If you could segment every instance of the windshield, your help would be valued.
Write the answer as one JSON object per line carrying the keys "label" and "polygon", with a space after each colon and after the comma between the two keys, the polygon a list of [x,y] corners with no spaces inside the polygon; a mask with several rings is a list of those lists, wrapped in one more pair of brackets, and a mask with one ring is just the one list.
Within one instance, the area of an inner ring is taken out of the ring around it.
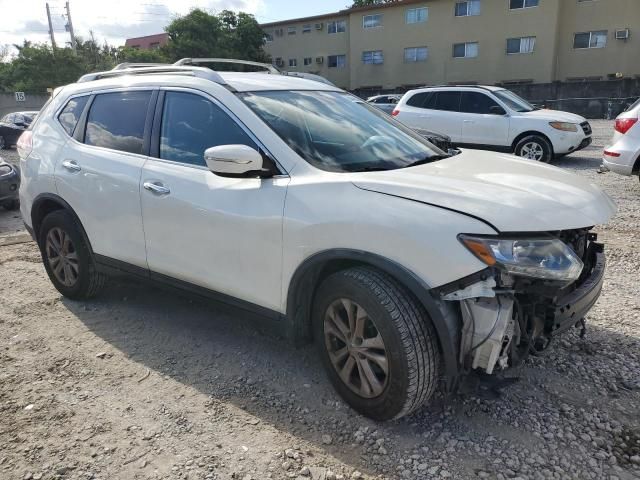
{"label": "windshield", "polygon": [[505,103],[509,108],[518,112],[529,112],[535,110],[535,107],[527,101],[511,91],[507,90],[497,90],[493,92],[497,97]]}
{"label": "windshield", "polygon": [[301,157],[318,168],[329,171],[342,172],[389,170],[407,167],[418,162],[422,163],[443,158],[445,153],[406,127],[354,96],[339,92],[305,91],[271,91],[240,94],[245,103]]}

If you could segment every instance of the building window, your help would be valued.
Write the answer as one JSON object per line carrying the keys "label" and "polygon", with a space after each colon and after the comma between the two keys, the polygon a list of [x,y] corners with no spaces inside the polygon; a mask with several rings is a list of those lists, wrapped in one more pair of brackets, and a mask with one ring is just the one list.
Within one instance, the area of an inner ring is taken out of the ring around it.
{"label": "building window", "polygon": [[406,10],[405,15],[405,20],[406,24],[426,23],[428,16],[428,7],[422,7],[420,8],[415,8]]}
{"label": "building window", "polygon": [[428,54],[428,49],[425,45],[424,47],[415,47],[405,48],[404,53],[404,58],[406,63],[426,62]]}
{"label": "building window", "polygon": [[464,16],[475,16],[480,15],[480,11],[481,9],[480,4],[480,0],[467,0],[469,1],[456,2],[455,9],[455,16],[461,17]]}
{"label": "building window", "polygon": [[527,8],[537,7],[539,4],[539,0],[510,0],[510,8],[511,10]]}
{"label": "building window", "polygon": [[284,30],[281,28],[275,30],[275,36],[282,37],[284,34]]}
{"label": "building window", "polygon": [[331,34],[341,33],[346,32],[346,21],[344,20],[340,20],[338,21],[332,21],[328,23],[328,33]]}
{"label": "building window", "polygon": [[269,43],[273,42],[273,35],[268,33],[265,33],[264,39],[265,41],[265,43]]}
{"label": "building window", "polygon": [[363,52],[362,56],[362,60],[364,64],[384,64],[383,52],[379,50],[377,51],[367,51]]}
{"label": "building window", "polygon": [[536,37],[524,37],[520,38],[513,38],[507,39],[507,54],[516,54],[533,53],[536,41]]}
{"label": "building window", "polygon": [[303,62],[304,66],[308,66],[312,64],[313,62],[313,61],[312,57],[305,57],[303,60]]}
{"label": "building window", "polygon": [[297,67],[297,59],[289,59],[289,67]]}
{"label": "building window", "polygon": [[288,27],[287,33],[289,34],[287,35],[295,35],[297,30],[295,26],[290,26],[292,27]]}
{"label": "building window", "polygon": [[367,15],[363,16],[363,28],[368,29],[368,28],[372,28],[381,27],[382,25],[382,14],[376,14],[372,15]]}
{"label": "building window", "polygon": [[150,49],[159,49],[160,47],[160,42],[151,42],[149,46]]}
{"label": "building window", "polygon": [[302,33],[310,33],[311,31],[311,25],[309,24],[305,24],[307,25],[303,25],[302,29]]}
{"label": "building window", "polygon": [[468,42],[466,43],[453,44],[453,58],[474,58],[478,56],[478,42]]}
{"label": "building window", "polygon": [[331,68],[344,68],[346,65],[346,55],[329,55],[328,58],[328,67]]}
{"label": "building window", "polygon": [[607,30],[601,31],[594,31],[588,32],[576,33],[574,37],[574,49],[604,48],[607,42]]}

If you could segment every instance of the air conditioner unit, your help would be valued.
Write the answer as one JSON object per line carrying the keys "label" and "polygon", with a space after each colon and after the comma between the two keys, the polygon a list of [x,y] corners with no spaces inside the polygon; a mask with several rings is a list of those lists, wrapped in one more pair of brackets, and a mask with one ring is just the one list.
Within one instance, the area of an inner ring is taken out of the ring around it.
{"label": "air conditioner unit", "polygon": [[315,25],[315,29],[318,30],[323,30],[324,25],[322,24],[324,23],[316,23]]}
{"label": "air conditioner unit", "polygon": [[324,62],[324,57],[322,56],[318,56],[320,57],[316,57],[316,63],[319,64],[323,64]]}
{"label": "air conditioner unit", "polygon": [[628,29],[623,29],[621,30],[616,30],[615,33],[615,38],[619,40],[626,40],[630,38],[630,30]]}

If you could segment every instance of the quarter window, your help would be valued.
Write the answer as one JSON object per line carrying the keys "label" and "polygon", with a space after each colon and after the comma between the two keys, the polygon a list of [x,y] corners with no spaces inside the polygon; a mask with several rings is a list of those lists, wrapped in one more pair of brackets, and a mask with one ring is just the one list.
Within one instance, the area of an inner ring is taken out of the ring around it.
{"label": "quarter window", "polygon": [[523,37],[521,38],[515,38],[507,39],[507,54],[533,53],[536,41],[536,37]]}
{"label": "quarter window", "polygon": [[58,117],[58,120],[68,135],[73,136],[77,124],[89,98],[89,96],[83,96],[70,99]]}
{"label": "quarter window", "polygon": [[344,68],[346,65],[346,55],[331,55],[329,56],[328,57],[328,67],[331,68]]}
{"label": "quarter window", "polygon": [[461,96],[460,111],[465,113],[480,114],[489,114],[492,107],[500,107],[495,101],[485,94],[476,92],[462,92]]}
{"label": "quarter window", "polygon": [[384,62],[383,52],[378,50],[379,51],[367,51],[363,52],[362,56],[362,60],[364,64],[383,64]]}
{"label": "quarter window", "polygon": [[576,33],[574,37],[574,49],[602,48],[606,47],[607,39],[607,30],[601,31],[594,31],[590,32]]}
{"label": "quarter window", "polygon": [[368,28],[372,28],[381,27],[382,25],[382,14],[375,14],[371,15],[367,15],[363,16],[363,28],[368,29]]}
{"label": "quarter window", "polygon": [[332,21],[328,23],[328,33],[331,34],[341,33],[346,32],[346,21],[344,20],[340,20],[338,21]]}
{"label": "quarter window", "polygon": [[212,102],[198,95],[181,92],[167,92],[164,101],[161,127],[160,146],[160,158],[186,164],[205,166],[204,152],[209,148],[222,145],[240,144],[259,149],[255,143],[234,120],[219,107]]}
{"label": "quarter window", "polygon": [[453,58],[474,58],[478,56],[478,42],[468,42],[466,43],[454,44],[453,49]]}
{"label": "quarter window", "polygon": [[462,16],[475,16],[480,15],[481,7],[480,0],[467,0],[469,1],[456,2],[455,9],[455,16],[461,17]]}
{"label": "quarter window", "polygon": [[423,47],[416,47],[406,48],[404,51],[404,58],[406,63],[426,62],[428,54],[428,50],[426,46]]}
{"label": "quarter window", "polygon": [[510,8],[511,10],[527,8],[537,7],[539,4],[539,0],[510,0]]}
{"label": "quarter window", "polygon": [[435,94],[428,92],[418,93],[413,95],[412,97],[408,99],[407,104],[409,106],[420,108],[423,108],[428,98],[429,98]]}
{"label": "quarter window", "polygon": [[107,93],[97,95],[92,104],[87,119],[85,138],[85,144],[131,153],[143,154],[143,139],[148,107],[151,95],[149,91],[130,91],[128,92]]}
{"label": "quarter window", "polygon": [[428,18],[428,7],[422,7],[420,8],[414,8],[406,10],[405,17],[405,23],[408,24],[425,23]]}

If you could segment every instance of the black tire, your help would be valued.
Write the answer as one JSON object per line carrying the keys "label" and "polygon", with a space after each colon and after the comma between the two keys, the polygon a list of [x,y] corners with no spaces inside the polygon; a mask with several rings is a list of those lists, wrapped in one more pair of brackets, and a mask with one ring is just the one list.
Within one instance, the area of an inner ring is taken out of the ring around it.
{"label": "black tire", "polygon": [[[515,155],[525,158],[528,158],[542,162],[548,163],[554,158],[553,148],[549,141],[545,137],[538,135],[530,135],[521,139],[516,145],[514,151]],[[534,148],[536,153],[532,153],[532,147]],[[540,155],[538,157],[538,151]]]}
{"label": "black tire", "polygon": [[17,210],[19,209],[20,205],[19,200],[15,199],[17,200],[11,200],[6,202],[2,205],[5,209],[10,211]]}
{"label": "black tire", "polygon": [[[425,310],[404,288],[388,275],[370,267],[357,267],[335,273],[323,281],[316,294],[313,308],[314,338],[328,376],[336,390],[349,405],[361,414],[376,420],[388,420],[402,417],[421,407],[433,394],[437,386],[441,361],[435,331]],[[354,392],[341,378],[332,362],[325,339],[325,319],[331,306],[345,297],[363,307],[383,340],[388,364],[388,375],[383,392],[372,398],[367,398]]]}
{"label": "black tire", "polygon": [[[64,210],[56,210],[45,217],[40,228],[39,237],[39,244],[44,265],[50,280],[61,294],[68,298],[78,300],[91,298],[97,294],[104,285],[105,276],[97,270],[91,251],[83,233],[72,214]],[[58,229],[68,235],[71,241],[72,250],[77,254],[77,277],[73,285],[66,285],[56,277],[50,262],[47,246],[47,237],[53,229]]]}

